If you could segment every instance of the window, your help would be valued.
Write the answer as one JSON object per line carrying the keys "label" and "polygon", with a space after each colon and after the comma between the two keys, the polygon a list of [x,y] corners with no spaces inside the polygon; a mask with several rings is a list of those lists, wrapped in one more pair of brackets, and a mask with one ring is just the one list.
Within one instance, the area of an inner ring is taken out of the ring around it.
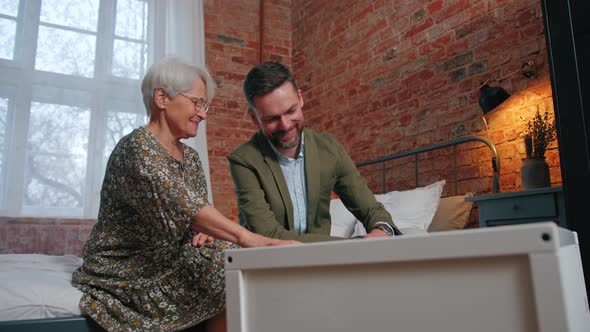
{"label": "window", "polygon": [[141,99],[140,80],[144,74],[155,43],[149,26],[156,18],[150,11],[157,4],[150,0],[0,0],[0,215],[15,216],[97,218],[100,188],[108,157],[117,141],[134,128],[148,123]]}

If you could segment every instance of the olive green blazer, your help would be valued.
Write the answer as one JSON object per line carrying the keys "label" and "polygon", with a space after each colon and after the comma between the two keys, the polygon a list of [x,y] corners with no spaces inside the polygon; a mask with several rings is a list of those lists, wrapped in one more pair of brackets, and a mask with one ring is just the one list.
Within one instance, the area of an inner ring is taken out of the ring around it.
{"label": "olive green blazer", "polygon": [[331,134],[317,133],[310,129],[304,129],[305,141],[304,155],[307,190],[307,234],[298,234],[294,229],[293,208],[288,188],[276,155],[269,143],[259,130],[251,139],[234,150],[228,157],[237,199],[240,223],[255,232],[268,237],[283,239],[293,239],[305,242],[337,240],[342,238],[330,237],[331,220],[330,215],[330,202],[332,190],[338,195],[344,204],[364,225],[366,229],[371,229],[377,221],[384,221],[393,225],[391,217],[381,203],[377,202],[363,178],[341,144]]}

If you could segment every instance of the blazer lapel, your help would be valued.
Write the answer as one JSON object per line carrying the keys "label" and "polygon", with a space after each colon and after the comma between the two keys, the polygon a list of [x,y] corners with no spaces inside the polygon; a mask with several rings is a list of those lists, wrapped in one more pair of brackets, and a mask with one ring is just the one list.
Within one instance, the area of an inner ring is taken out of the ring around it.
{"label": "blazer lapel", "polygon": [[318,164],[319,158],[319,152],[312,132],[304,129],[305,134],[305,148],[304,152],[305,164],[305,171],[307,190],[307,229],[310,230],[312,226],[311,224],[315,219],[319,200],[320,182],[320,172],[319,167],[322,166]]}
{"label": "blazer lapel", "polygon": [[273,151],[265,137],[262,134],[260,130],[257,135],[258,145],[263,147],[264,159],[270,170],[283,201],[289,227],[290,230],[294,230],[293,209],[292,203],[287,185],[281,168],[274,151]]}

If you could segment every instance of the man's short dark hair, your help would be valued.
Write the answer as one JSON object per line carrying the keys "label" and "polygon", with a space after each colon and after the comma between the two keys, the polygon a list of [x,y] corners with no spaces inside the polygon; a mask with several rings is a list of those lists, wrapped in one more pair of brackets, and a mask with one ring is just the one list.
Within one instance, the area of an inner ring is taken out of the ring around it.
{"label": "man's short dark hair", "polygon": [[262,96],[271,92],[288,81],[292,84],[293,88],[297,91],[297,86],[290,70],[279,62],[268,61],[257,65],[249,71],[244,82],[243,88],[246,99],[251,109],[255,110],[253,99],[257,96]]}

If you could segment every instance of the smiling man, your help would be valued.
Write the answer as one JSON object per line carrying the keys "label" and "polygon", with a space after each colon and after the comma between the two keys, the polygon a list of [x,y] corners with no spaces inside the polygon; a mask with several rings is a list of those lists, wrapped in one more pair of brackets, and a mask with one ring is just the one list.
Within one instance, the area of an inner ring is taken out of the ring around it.
{"label": "smiling man", "polygon": [[260,129],[251,139],[234,150],[228,157],[237,195],[240,223],[255,232],[270,237],[281,239],[295,239],[304,242],[335,240],[342,239],[330,236],[331,222],[329,210],[332,190],[336,193],[351,212],[362,222],[369,233],[366,237],[390,236],[398,232],[389,213],[377,201],[341,144],[331,135],[304,128],[303,98],[289,69],[277,62],[265,62],[254,67],[248,74],[244,83],[244,93],[249,106],[249,114],[254,124]]}

